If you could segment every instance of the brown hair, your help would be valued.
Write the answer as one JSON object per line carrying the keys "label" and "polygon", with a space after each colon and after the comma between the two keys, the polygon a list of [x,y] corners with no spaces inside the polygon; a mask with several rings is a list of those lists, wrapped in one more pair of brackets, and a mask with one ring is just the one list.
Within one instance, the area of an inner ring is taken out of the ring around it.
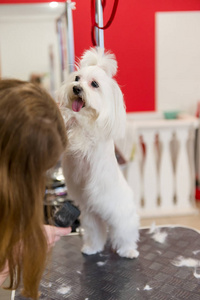
{"label": "brown hair", "polygon": [[2,271],[8,261],[10,281],[9,289],[16,289],[19,285],[20,279],[22,279],[24,288],[23,295],[34,299],[38,299],[38,291],[39,283],[45,267],[47,252],[47,242],[43,227],[43,200],[45,188],[45,178],[46,170],[55,165],[64,149],[66,145],[66,133],[63,120],[57,105],[47,92],[39,87],[30,83],[17,80],[0,80],[0,271]]}

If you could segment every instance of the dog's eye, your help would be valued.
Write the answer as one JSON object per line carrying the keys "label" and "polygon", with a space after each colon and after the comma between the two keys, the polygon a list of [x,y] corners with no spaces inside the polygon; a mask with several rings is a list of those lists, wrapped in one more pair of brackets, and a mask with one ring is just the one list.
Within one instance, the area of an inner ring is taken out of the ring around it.
{"label": "dog's eye", "polygon": [[99,87],[99,85],[96,81],[92,81],[91,84],[92,87],[97,88]]}
{"label": "dog's eye", "polygon": [[75,78],[75,81],[79,81],[80,79],[79,75],[78,77],[77,75]]}

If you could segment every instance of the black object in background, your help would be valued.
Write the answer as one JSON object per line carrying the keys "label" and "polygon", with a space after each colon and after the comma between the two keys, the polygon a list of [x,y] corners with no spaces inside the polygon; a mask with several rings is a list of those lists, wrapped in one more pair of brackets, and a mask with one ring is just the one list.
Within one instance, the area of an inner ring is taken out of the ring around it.
{"label": "black object in background", "polygon": [[80,221],[78,218],[80,214],[79,208],[75,206],[73,201],[68,198],[67,186],[66,188],[64,177],[62,172],[61,161],[59,161],[56,166],[49,170],[46,175],[46,189],[44,197],[44,220],[45,224],[47,224],[62,227],[72,227],[72,232],[76,232],[78,227],[80,226]]}

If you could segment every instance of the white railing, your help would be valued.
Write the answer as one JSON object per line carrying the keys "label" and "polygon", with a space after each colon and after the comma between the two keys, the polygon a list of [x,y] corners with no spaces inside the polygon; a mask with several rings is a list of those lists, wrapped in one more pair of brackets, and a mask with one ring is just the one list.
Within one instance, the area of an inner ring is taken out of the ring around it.
{"label": "white railing", "polygon": [[180,119],[170,120],[163,120],[159,114],[147,114],[128,114],[127,119],[126,142],[122,144],[117,143],[118,147],[124,155],[128,162],[122,169],[125,177],[133,190],[138,208],[141,217],[164,216],[180,215],[196,213],[194,193],[195,187],[194,154],[194,147],[195,129],[199,126],[199,122],[196,118],[187,116]]}

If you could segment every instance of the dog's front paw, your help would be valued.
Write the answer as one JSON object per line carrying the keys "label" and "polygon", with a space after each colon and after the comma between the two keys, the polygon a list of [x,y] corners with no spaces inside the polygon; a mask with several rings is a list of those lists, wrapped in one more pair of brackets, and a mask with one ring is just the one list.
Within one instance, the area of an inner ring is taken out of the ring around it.
{"label": "dog's front paw", "polygon": [[119,256],[129,258],[131,259],[136,258],[139,256],[139,252],[135,249],[127,249],[129,250],[122,249],[118,249],[117,252]]}
{"label": "dog's front paw", "polygon": [[81,250],[81,252],[87,255],[90,255],[95,254],[102,251],[102,249],[100,250],[95,249],[90,246],[86,244],[84,245],[83,246]]}

